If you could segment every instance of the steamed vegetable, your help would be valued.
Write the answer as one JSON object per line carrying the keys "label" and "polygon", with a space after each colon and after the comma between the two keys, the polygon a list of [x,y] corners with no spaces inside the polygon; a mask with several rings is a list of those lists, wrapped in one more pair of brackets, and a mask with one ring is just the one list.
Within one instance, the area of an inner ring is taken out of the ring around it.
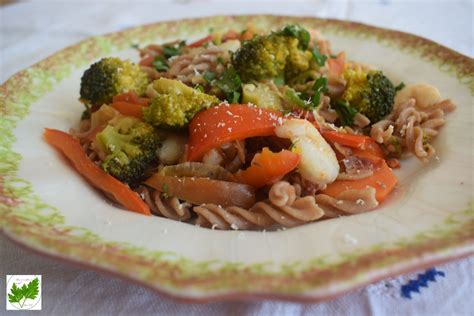
{"label": "steamed vegetable", "polygon": [[222,167],[218,165],[214,165],[197,162],[186,162],[179,164],[170,166],[166,166],[160,169],[159,172],[162,175],[168,176],[183,177],[194,177],[209,178],[215,180],[220,180],[234,182],[234,176],[228,171]]}
{"label": "steamed vegetable", "polygon": [[189,136],[188,161],[197,161],[210,149],[218,147],[223,144],[236,140],[244,139],[249,137],[274,135],[274,129],[281,117],[280,113],[262,109],[246,105],[220,105],[201,112],[196,115],[189,125]]}
{"label": "steamed vegetable", "polygon": [[394,188],[397,182],[397,178],[396,177],[383,159],[373,161],[377,163],[376,168],[372,176],[356,180],[338,180],[328,185],[326,189],[321,192],[336,198],[342,192],[352,189],[359,190],[365,189],[368,186],[372,187],[376,189],[376,198],[379,203],[383,202]]}
{"label": "steamed vegetable", "polygon": [[232,64],[236,70],[243,82],[248,82],[253,80],[272,79],[278,80],[287,79],[309,69],[311,65],[312,55],[310,51],[306,50],[309,40],[309,33],[303,31],[300,27],[295,27],[287,26],[281,31],[262,36],[256,36],[252,39],[243,43],[242,47],[235,52],[232,59]]}
{"label": "steamed vegetable", "polygon": [[61,131],[52,129],[45,129],[44,136],[48,143],[62,152],[71,162],[76,170],[94,186],[99,189],[111,195],[122,205],[129,210],[146,215],[151,215],[148,205],[134,192],[125,184],[119,181],[106,173],[91,161],[86,155],[78,141],[74,139],[71,135]]}
{"label": "steamed vegetable", "polygon": [[298,47],[303,50],[305,50],[308,48],[310,40],[310,33],[305,29],[299,25],[297,24],[294,24],[290,25],[286,25],[283,29],[278,32],[278,34],[295,38],[298,40]]}
{"label": "steamed vegetable", "polygon": [[219,99],[213,96],[209,95],[187,86],[180,81],[162,78],[153,81],[153,89],[157,92],[157,96],[151,99],[149,107],[143,108],[143,117],[145,121],[156,127],[185,127],[193,117],[200,111],[213,105],[220,103]]}
{"label": "steamed vegetable", "polygon": [[128,183],[134,183],[144,178],[144,172],[156,159],[156,150],[160,143],[160,138],[156,130],[150,125],[137,119],[130,117],[120,117],[108,123],[110,124],[97,134],[93,143],[93,147],[102,159],[101,166],[105,171],[121,181]]}
{"label": "steamed vegetable", "polygon": [[173,196],[185,201],[198,205],[206,203],[211,203],[225,207],[228,206],[238,206],[244,208],[250,208],[255,202],[255,195],[253,187],[244,184],[232,182],[199,177],[183,177],[167,176],[156,172],[153,176],[145,181],[146,184],[169,196]]}
{"label": "steamed vegetable", "polygon": [[140,95],[144,93],[148,82],[148,76],[141,70],[139,66],[117,58],[110,57],[104,58],[90,66],[84,73],[81,79],[80,96],[82,102],[93,105],[100,105],[110,103],[113,97],[124,92],[134,90]]}
{"label": "steamed vegetable", "polygon": [[139,104],[132,103],[123,101],[118,101],[111,104],[112,109],[113,108],[122,114],[122,115],[129,116],[137,118],[141,120],[143,119],[143,115],[142,111],[144,106]]}
{"label": "steamed vegetable", "polygon": [[236,173],[236,177],[237,181],[250,185],[256,188],[259,188],[265,185],[271,184],[281,179],[285,175],[296,168],[300,161],[300,157],[299,155],[288,150],[282,150],[281,152],[275,153],[271,151],[266,147],[264,147],[261,153],[255,155],[249,167]]}
{"label": "steamed vegetable", "polygon": [[322,136],[328,141],[337,143],[341,145],[353,148],[364,149],[368,147],[369,143],[374,142],[370,137],[362,135],[357,135],[353,134],[334,131],[321,131]]}
{"label": "steamed vegetable", "polygon": [[202,46],[202,45],[211,41],[212,41],[213,38],[212,35],[209,35],[196,41],[192,43],[187,45],[187,47],[192,48],[194,48]]}
{"label": "steamed vegetable", "polygon": [[143,119],[143,115],[142,111],[144,106],[149,106],[149,98],[138,97],[135,91],[130,91],[113,97],[111,107],[112,107],[123,115],[135,117],[142,120]]}
{"label": "steamed vegetable", "polygon": [[[303,100],[304,95],[296,91],[292,88],[286,85],[277,87],[278,89],[268,83],[251,83],[243,85],[243,95],[242,102],[254,104],[260,108],[284,112],[297,109],[312,110],[318,106],[320,95],[315,93],[310,99],[309,95],[306,100]],[[312,100],[316,100],[317,103],[314,105]]]}
{"label": "steamed vegetable", "polygon": [[264,83],[260,83],[252,84],[251,83],[243,85],[243,94],[242,103],[250,103],[258,106],[259,108],[275,110],[283,110],[283,106],[282,101],[280,97],[276,91],[272,90],[269,86]]}
{"label": "steamed vegetable", "polygon": [[219,79],[215,81],[215,86],[220,89],[224,95],[226,100],[230,103],[237,103],[240,101],[242,94],[241,81],[240,77],[237,73],[233,67],[228,67],[222,74]]}
{"label": "steamed vegetable", "polygon": [[[380,71],[372,71],[366,72],[360,69],[346,69],[343,74],[343,78],[347,81],[346,89],[342,96],[342,100],[348,104],[352,108],[363,114],[369,118],[371,122],[376,122],[382,119],[391,112],[394,102],[395,92],[395,88],[392,82]],[[353,122],[348,121],[345,125],[349,125]]]}
{"label": "steamed vegetable", "polygon": [[139,97],[135,91],[131,90],[130,91],[114,96],[112,100],[113,103],[118,102],[124,102],[136,104],[144,106],[147,106],[149,103],[149,98],[143,97]]}

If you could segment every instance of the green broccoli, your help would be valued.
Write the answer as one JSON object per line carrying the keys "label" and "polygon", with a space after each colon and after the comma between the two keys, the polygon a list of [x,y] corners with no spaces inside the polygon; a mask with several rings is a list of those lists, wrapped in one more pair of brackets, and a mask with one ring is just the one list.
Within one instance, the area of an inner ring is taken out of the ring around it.
{"label": "green broccoli", "polygon": [[120,117],[111,121],[104,130],[97,134],[93,146],[103,158],[101,165],[102,169],[119,180],[130,184],[134,184],[145,177],[144,171],[156,160],[156,151],[160,144],[160,138],[157,131],[149,124],[132,117]]}
{"label": "green broccoli", "polygon": [[391,112],[393,107],[395,94],[396,92],[393,83],[380,71],[370,71],[366,72],[360,69],[346,69],[343,74],[344,79],[347,81],[346,89],[342,96],[342,101],[346,102],[351,107],[368,117],[372,123],[374,123],[380,120]]}
{"label": "green broccoli", "polygon": [[281,99],[280,94],[276,91],[272,90],[270,86],[264,83],[259,83],[253,84],[249,83],[244,85],[242,89],[243,92],[242,103],[250,103],[255,105],[261,108],[275,110],[283,110],[283,103]]}
{"label": "green broccoli", "polygon": [[310,33],[305,29],[299,25],[297,24],[293,24],[295,25],[286,25],[282,30],[278,32],[279,34],[292,37],[297,38],[299,42],[299,46],[302,50],[306,50],[308,48],[310,40]]}
{"label": "green broccoli", "polygon": [[302,30],[296,29],[291,32],[291,28],[287,27],[281,31],[267,35],[255,37],[251,40],[243,43],[242,47],[235,52],[232,57],[232,64],[236,70],[243,82],[248,82],[254,80],[259,81],[263,79],[276,79],[279,81],[286,80],[310,68],[312,59],[312,55],[310,51],[301,49],[308,46],[309,39],[301,36]]}
{"label": "green broccoli", "polygon": [[150,100],[150,106],[143,109],[144,120],[149,123],[157,127],[183,127],[201,110],[220,103],[220,100],[214,96],[209,95],[187,86],[180,81],[162,78],[154,81],[153,86],[158,95]]}
{"label": "green broccoli", "polygon": [[110,103],[115,95],[132,90],[134,90],[139,95],[144,93],[148,84],[148,79],[147,74],[142,71],[139,66],[118,58],[111,57],[104,58],[90,66],[84,73],[81,79],[80,96],[82,102],[93,105],[100,105]]}

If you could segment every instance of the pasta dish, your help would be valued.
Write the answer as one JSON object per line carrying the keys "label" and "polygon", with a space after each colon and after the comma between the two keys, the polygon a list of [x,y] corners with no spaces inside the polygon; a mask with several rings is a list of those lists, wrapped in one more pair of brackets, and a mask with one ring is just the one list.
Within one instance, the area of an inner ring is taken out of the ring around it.
{"label": "pasta dish", "polygon": [[449,99],[442,98],[437,88],[424,83],[408,85],[392,82],[382,70],[350,59],[345,52],[333,52],[328,40],[316,30],[307,30],[299,25],[288,25],[270,32],[250,26],[242,31],[211,32],[208,36],[189,44],[184,40],[135,47],[140,58],[137,64],[115,57],[106,57],[92,64],[82,75],[79,94],[84,110],[78,126],[67,133],[52,129],[45,129],[45,139],[69,159],[76,170],[115,204],[128,210],[147,215],[154,215],[213,229],[254,230],[277,229],[374,210],[390,197],[398,182],[393,170],[401,167],[405,158],[411,154],[424,163],[436,156],[432,143],[445,123],[445,114],[456,108]]}

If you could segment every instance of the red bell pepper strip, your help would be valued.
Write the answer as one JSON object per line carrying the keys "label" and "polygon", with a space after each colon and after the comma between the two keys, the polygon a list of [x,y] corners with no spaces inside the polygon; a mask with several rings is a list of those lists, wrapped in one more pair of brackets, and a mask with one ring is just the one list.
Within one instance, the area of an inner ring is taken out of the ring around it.
{"label": "red bell pepper strip", "polygon": [[368,185],[376,189],[376,198],[379,203],[383,202],[394,188],[397,182],[397,178],[393,173],[384,160],[380,160],[372,176],[356,180],[338,180],[328,185],[326,189],[322,191],[322,193],[335,197],[346,190],[351,189],[360,190],[365,189]]}
{"label": "red bell pepper strip", "polygon": [[237,181],[243,183],[250,185],[256,188],[259,188],[265,185],[274,183],[279,180],[285,175],[297,167],[301,157],[299,155],[288,150],[283,150],[277,153],[272,152],[267,147],[263,148],[261,153],[255,155],[250,166],[247,169],[238,171],[235,175]]}
{"label": "red bell pepper strip", "polygon": [[97,188],[112,195],[119,203],[129,210],[146,215],[151,215],[148,205],[139,197],[137,193],[133,191],[125,184],[111,176],[101,169],[88,158],[78,141],[68,134],[58,130],[46,128],[44,133],[44,137],[48,143],[57,149],[69,159],[77,171],[90,183]]}
{"label": "red bell pepper strip", "polygon": [[204,43],[212,41],[213,38],[212,35],[209,35],[196,41],[188,45],[189,48],[196,48],[202,46]]}
{"label": "red bell pepper strip", "polygon": [[274,135],[275,126],[282,120],[282,114],[277,112],[266,110],[251,106],[237,104],[231,105],[223,104],[205,110],[197,114],[191,121],[189,125],[188,161],[198,161],[206,152],[223,144],[236,140],[244,139],[249,137]]}

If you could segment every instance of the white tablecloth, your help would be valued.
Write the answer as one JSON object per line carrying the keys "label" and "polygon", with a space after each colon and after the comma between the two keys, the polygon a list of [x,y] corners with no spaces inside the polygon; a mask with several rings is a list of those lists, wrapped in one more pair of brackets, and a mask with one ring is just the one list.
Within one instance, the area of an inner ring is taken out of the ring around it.
{"label": "white tablecloth", "polygon": [[[214,15],[267,13],[291,15],[300,15],[348,19],[400,30],[424,36],[472,57],[474,53],[473,40],[473,5],[471,1],[333,1],[228,1],[192,0],[170,1],[132,1],[91,1],[46,0],[23,2],[0,7],[0,82],[4,81],[14,73],[42,59],[66,46],[93,35],[120,30],[127,27],[164,20]],[[393,279],[383,281],[329,302],[318,304],[296,304],[273,301],[253,302],[225,302],[202,305],[187,305],[178,303],[144,288],[118,279],[75,267],[33,254],[0,237],[0,314],[5,313],[5,274],[42,274],[43,309],[40,313],[52,315],[85,314],[108,314],[222,315],[269,315],[292,314],[364,315],[368,314],[385,315],[474,315],[474,257]]]}

